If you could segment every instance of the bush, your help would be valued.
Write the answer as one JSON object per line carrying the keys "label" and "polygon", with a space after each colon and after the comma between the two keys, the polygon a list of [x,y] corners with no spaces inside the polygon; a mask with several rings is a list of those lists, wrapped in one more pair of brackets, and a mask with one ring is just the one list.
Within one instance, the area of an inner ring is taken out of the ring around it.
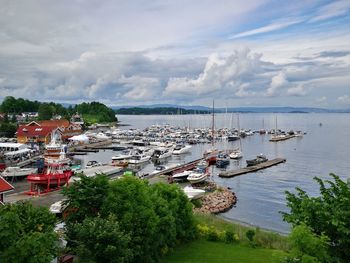
{"label": "bush", "polygon": [[229,231],[225,231],[224,234],[224,241],[227,243],[233,243],[238,242],[239,238],[238,235],[233,233],[234,232]]}
{"label": "bush", "polygon": [[209,232],[207,236],[207,240],[210,241],[219,241],[219,233],[215,228],[211,228],[210,227]]}
{"label": "bush", "polygon": [[255,231],[253,230],[248,230],[246,233],[246,235],[247,239],[251,242],[253,242],[255,234]]}

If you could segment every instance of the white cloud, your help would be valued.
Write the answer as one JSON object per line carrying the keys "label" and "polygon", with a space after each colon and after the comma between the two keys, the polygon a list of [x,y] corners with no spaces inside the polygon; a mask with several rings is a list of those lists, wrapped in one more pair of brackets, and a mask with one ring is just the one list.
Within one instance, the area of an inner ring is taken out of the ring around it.
{"label": "white cloud", "polygon": [[334,1],[329,4],[324,6],[320,8],[315,16],[308,21],[310,22],[316,22],[325,20],[334,17],[346,14],[350,9],[350,1],[346,0],[341,0],[339,1]]}
{"label": "white cloud", "polygon": [[350,105],[350,96],[348,95],[341,95],[343,96],[339,96],[337,99],[337,103],[338,102],[345,105]]}
{"label": "white cloud", "polygon": [[290,88],[287,91],[287,95],[294,96],[304,96],[308,93],[307,92],[303,86],[304,85],[300,84],[298,86]]}
{"label": "white cloud", "polygon": [[272,78],[271,81],[270,87],[267,90],[266,95],[269,96],[273,96],[277,95],[278,91],[282,88],[288,84],[288,82],[286,79],[285,73],[281,72],[280,72]]}
{"label": "white cloud", "polygon": [[247,91],[250,86],[250,82],[255,78],[262,78],[264,77],[259,75],[265,73],[262,67],[261,54],[251,53],[249,49],[245,49],[243,50],[234,52],[233,54],[226,56],[220,56],[217,54],[213,54],[209,56],[206,64],[202,73],[199,74],[197,78],[190,78],[186,77],[182,78],[170,78],[164,93],[165,96],[190,94],[207,96],[214,92],[219,91],[224,92],[225,96],[231,96],[235,93],[240,96],[247,96]]}
{"label": "white cloud", "polygon": [[236,34],[230,37],[229,38],[229,39],[233,39],[250,36],[258,34],[265,33],[273,31],[282,29],[290,26],[296,24],[303,22],[306,19],[302,18],[288,18],[290,19],[285,19],[277,21],[274,22],[262,27],[247,31]]}

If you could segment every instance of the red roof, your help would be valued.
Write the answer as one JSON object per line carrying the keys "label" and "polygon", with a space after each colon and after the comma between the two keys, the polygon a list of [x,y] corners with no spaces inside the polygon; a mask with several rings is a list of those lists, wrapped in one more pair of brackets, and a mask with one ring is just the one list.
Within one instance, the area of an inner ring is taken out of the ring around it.
{"label": "red roof", "polygon": [[68,120],[64,119],[59,119],[61,120],[46,120],[38,122],[39,125],[44,126],[58,127],[67,127],[71,124],[70,123]]}
{"label": "red roof", "polygon": [[52,131],[56,129],[56,127],[52,126],[34,126],[20,125],[17,129],[17,136],[22,136],[33,137],[38,136],[45,137],[51,133]]}
{"label": "red roof", "polygon": [[14,189],[15,188],[4,179],[4,178],[0,176],[0,193],[6,192]]}

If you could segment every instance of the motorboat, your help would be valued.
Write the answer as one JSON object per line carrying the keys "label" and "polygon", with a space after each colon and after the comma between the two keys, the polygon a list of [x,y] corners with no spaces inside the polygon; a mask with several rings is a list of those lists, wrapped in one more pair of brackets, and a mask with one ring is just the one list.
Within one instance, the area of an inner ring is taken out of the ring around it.
{"label": "motorboat", "polygon": [[36,173],[37,172],[37,168],[28,168],[12,167],[8,167],[2,172],[2,176],[5,178],[12,178],[12,179],[25,177],[32,173]]}
{"label": "motorboat", "polygon": [[195,199],[199,198],[205,194],[205,190],[199,189],[194,188],[190,186],[187,186],[183,188],[183,190],[189,199]]}
{"label": "motorboat", "polygon": [[228,135],[227,138],[228,141],[235,141],[240,139],[241,138],[237,135]]}
{"label": "motorboat", "polygon": [[228,155],[229,154],[224,153],[220,153],[217,158],[216,163],[216,167],[225,167],[230,164],[230,159]]}
{"label": "motorboat", "polygon": [[142,154],[135,154],[137,155],[133,155],[129,160],[129,164],[139,164],[147,162],[151,159],[151,156],[149,156]]}
{"label": "motorboat", "polygon": [[101,163],[94,160],[89,160],[91,161],[88,161],[85,167],[86,168],[90,168],[98,166],[99,166],[103,165]]}
{"label": "motorboat", "polygon": [[207,169],[205,169],[197,167],[197,168],[192,171],[187,178],[188,181],[192,184],[202,182],[206,180],[209,176]]}
{"label": "motorboat", "polygon": [[171,156],[173,151],[173,149],[169,148],[160,147],[160,148],[155,149],[153,156],[154,158],[158,159],[158,160],[167,158]]}
{"label": "motorboat", "polygon": [[268,160],[265,155],[261,154],[259,155],[254,159],[248,160],[246,160],[247,166],[252,166],[268,161]]}
{"label": "motorboat", "polygon": [[58,201],[52,204],[49,209],[51,213],[56,214],[58,217],[58,215],[62,215],[62,214],[67,207],[68,205],[64,202],[67,200],[62,200]]}
{"label": "motorboat", "polygon": [[173,154],[176,155],[184,154],[189,152],[192,147],[193,146],[180,144],[178,146],[177,144],[173,151]]}
{"label": "motorboat", "polygon": [[112,161],[126,160],[131,158],[134,154],[133,151],[129,150],[125,150],[123,151],[119,154],[114,156],[112,156]]}
{"label": "motorboat", "polygon": [[167,165],[159,165],[155,166],[155,170],[150,173],[152,174],[156,174],[162,171],[170,169],[175,167],[179,165],[180,164],[171,164]]}
{"label": "motorboat", "polygon": [[236,149],[232,151],[229,156],[231,159],[239,159],[243,157],[243,155],[241,151],[242,150]]}
{"label": "motorboat", "polygon": [[188,170],[186,171],[185,171],[172,175],[172,179],[175,181],[183,181],[187,180],[188,176],[193,172],[189,170]]}

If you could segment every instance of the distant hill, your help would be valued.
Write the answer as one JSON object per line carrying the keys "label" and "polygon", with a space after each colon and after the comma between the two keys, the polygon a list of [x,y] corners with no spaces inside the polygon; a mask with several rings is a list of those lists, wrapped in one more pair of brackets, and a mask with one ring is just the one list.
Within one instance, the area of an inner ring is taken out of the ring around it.
{"label": "distant hill", "polygon": [[135,107],[131,107],[129,108],[120,108],[114,111],[118,114],[131,115],[154,115],[158,114],[163,115],[187,114],[196,114],[194,113],[201,114],[207,114],[211,112],[207,110],[195,110],[179,108],[171,107],[163,107],[147,108]]}
{"label": "distant hill", "polygon": [[[252,113],[350,113],[350,109],[330,109],[307,107],[244,107],[228,108],[216,107],[215,112],[229,112]],[[188,106],[168,104],[155,104],[153,105],[127,106],[118,107],[114,106],[110,107],[116,110],[123,108],[124,109],[134,108],[145,109],[165,108],[170,109],[172,108],[177,109],[189,110],[198,111],[212,111],[212,107],[198,106],[199,105],[193,106]]]}

